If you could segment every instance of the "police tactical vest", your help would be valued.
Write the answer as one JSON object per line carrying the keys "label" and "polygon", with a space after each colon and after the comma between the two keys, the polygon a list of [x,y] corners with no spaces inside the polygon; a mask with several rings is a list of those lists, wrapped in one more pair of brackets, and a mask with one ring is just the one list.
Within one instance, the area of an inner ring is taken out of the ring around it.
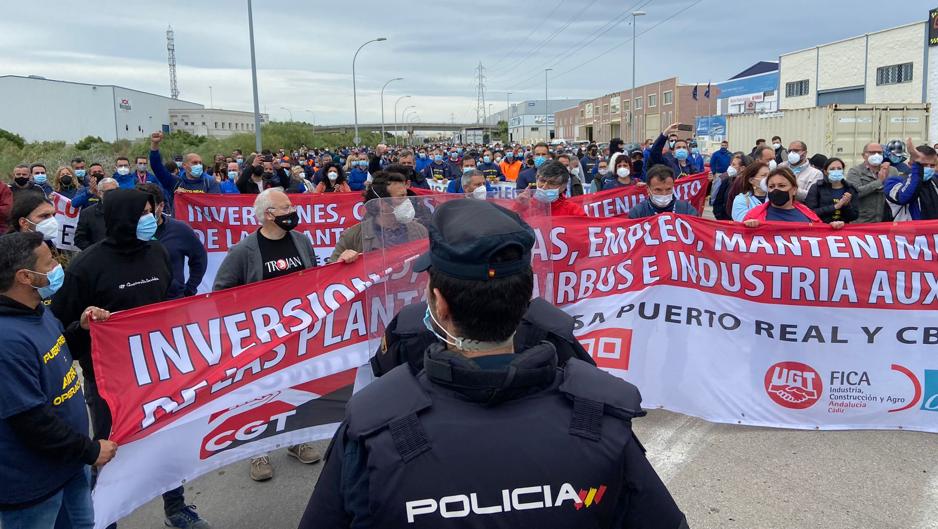
{"label": "police tactical vest", "polygon": [[[458,528],[535,528],[550,527],[609,528],[628,506],[619,500],[625,488],[624,447],[635,441],[631,431],[631,418],[644,415],[637,388],[575,358],[558,370],[553,359],[543,380],[543,364],[527,366],[514,362],[503,372],[509,385],[535,387],[534,392],[522,392],[509,399],[480,402],[455,389],[473,372],[439,362],[430,363],[431,352],[443,349],[435,344],[428,352],[428,370],[415,375],[408,367],[399,366],[360,391],[349,404],[347,437],[364,445],[369,484],[371,527]],[[519,354],[519,358],[556,354],[549,343]]]}
{"label": "police tactical vest", "polygon": [[[426,302],[418,302],[404,307],[394,318],[388,326],[380,349],[370,360],[374,376],[380,377],[400,365],[407,363],[415,373],[423,368],[424,353],[431,344],[438,343],[436,337],[425,327],[423,320],[426,309]],[[577,358],[595,366],[594,360],[573,335],[574,319],[542,298],[534,298],[530,303],[517,330],[514,340],[514,350],[519,351],[526,350],[544,341],[552,343],[557,351],[558,364],[562,366],[569,358]]]}

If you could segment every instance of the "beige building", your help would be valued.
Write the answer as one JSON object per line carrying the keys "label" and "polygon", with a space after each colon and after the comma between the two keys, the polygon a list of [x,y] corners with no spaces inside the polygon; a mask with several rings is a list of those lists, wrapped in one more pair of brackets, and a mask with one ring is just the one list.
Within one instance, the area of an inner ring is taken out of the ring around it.
{"label": "beige building", "polygon": [[[222,138],[241,133],[253,133],[255,129],[254,113],[250,112],[216,109],[170,109],[169,114],[171,131],[181,130],[196,135]],[[261,113],[261,124],[269,123],[269,116]]]}
{"label": "beige building", "polygon": [[925,70],[927,38],[927,26],[925,22],[918,22],[785,54],[780,56],[779,111],[837,104],[913,104],[926,102],[926,81]]}

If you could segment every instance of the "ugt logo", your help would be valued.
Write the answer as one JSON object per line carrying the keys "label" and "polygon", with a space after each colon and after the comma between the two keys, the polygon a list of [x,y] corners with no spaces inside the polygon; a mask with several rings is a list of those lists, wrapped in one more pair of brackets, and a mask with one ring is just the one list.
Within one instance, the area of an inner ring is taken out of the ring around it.
{"label": "ugt logo", "polygon": [[823,390],[821,378],[813,368],[803,363],[790,361],[777,363],[769,368],[765,374],[764,383],[766,392],[773,401],[781,406],[791,409],[805,409],[810,407],[819,400]]}

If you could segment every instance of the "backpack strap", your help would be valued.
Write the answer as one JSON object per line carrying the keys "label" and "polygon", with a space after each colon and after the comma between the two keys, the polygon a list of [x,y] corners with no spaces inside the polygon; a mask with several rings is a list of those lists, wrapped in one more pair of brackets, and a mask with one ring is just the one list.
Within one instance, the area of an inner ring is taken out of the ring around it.
{"label": "backpack strap", "polygon": [[573,412],[569,431],[573,435],[594,441],[601,440],[602,416],[607,414],[621,419],[629,420],[646,415],[641,406],[641,397],[638,389],[634,386],[578,359],[570,359],[564,367],[563,381],[558,389],[573,401]]}

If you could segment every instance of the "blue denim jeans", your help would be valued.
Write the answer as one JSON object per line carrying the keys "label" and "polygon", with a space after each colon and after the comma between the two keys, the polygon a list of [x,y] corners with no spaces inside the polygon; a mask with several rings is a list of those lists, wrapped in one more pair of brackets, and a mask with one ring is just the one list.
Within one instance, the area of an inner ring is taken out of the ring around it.
{"label": "blue denim jeans", "polygon": [[91,494],[90,479],[90,467],[86,466],[84,470],[66,483],[62,489],[47,499],[30,507],[13,511],[0,511],[0,525],[5,529],[94,529],[94,517]]}

